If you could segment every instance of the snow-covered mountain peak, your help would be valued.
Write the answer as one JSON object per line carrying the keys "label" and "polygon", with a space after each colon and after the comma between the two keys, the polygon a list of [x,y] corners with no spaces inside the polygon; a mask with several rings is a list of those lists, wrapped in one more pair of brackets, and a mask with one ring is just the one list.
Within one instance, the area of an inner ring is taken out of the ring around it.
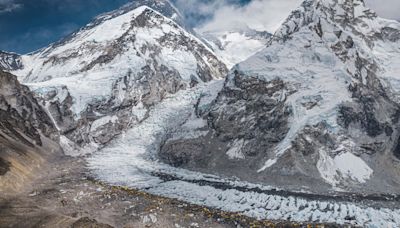
{"label": "snow-covered mountain peak", "polygon": [[354,33],[356,35],[361,35],[365,37],[369,37],[374,36],[378,31],[378,33],[385,27],[392,27],[395,29],[399,29],[399,23],[395,21],[386,20],[378,17],[376,13],[369,9],[362,0],[307,0],[302,3],[300,7],[291,13],[291,14],[276,33],[276,39],[289,36],[294,32],[298,31],[301,27],[316,23],[323,24],[329,24],[336,29],[340,28],[348,32]]}
{"label": "snow-covered mountain peak", "polygon": [[105,20],[116,17],[125,13],[136,9],[142,6],[146,6],[154,10],[159,12],[163,15],[174,20],[178,24],[183,27],[186,27],[186,25],[182,15],[176,7],[168,0],[136,0],[130,2],[118,9],[98,16],[93,22],[88,25],[90,26],[99,22]]}
{"label": "snow-covered mountain peak", "polygon": [[[94,69],[100,70],[105,63],[111,63],[116,58],[133,49],[137,50],[144,46],[154,44],[165,43],[167,47],[171,45],[180,38],[186,38],[189,46],[193,47],[191,43],[196,43],[201,45],[203,49],[212,55],[212,51],[203,45],[201,41],[175,23],[173,20],[166,17],[160,13],[147,6],[141,6],[133,10],[127,12],[116,17],[111,17],[94,26],[90,26],[90,29],[81,29],[70,38],[68,42],[64,42],[63,45],[52,45],[33,54],[23,57],[24,62],[27,66],[22,71],[14,72],[22,77],[24,82],[37,82],[46,81],[50,78],[62,77],[76,75]],[[146,50],[139,50],[138,57],[149,57]],[[118,65],[119,70],[123,70],[120,67],[129,69],[138,64],[127,64],[123,66]],[[190,79],[190,74],[183,76]],[[223,76],[219,74],[214,75],[218,77]],[[111,66],[107,64],[107,69]],[[43,64],[37,64],[38,61]]]}
{"label": "snow-covered mountain peak", "polygon": [[[385,86],[395,88],[388,93],[398,93],[400,89],[398,81],[394,79],[394,75],[399,69],[399,65],[396,56],[399,52],[400,28],[400,22],[388,20],[379,17],[371,10],[367,8],[362,0],[306,0],[298,9],[294,11],[277,31],[269,42],[268,47],[277,43],[290,41],[295,36],[300,36],[300,34],[304,34],[302,41],[308,40],[308,46],[315,42],[322,42],[329,52],[334,52],[346,66],[348,71],[353,75],[353,80],[365,83],[366,71],[381,71],[384,80],[389,80],[391,84]],[[364,64],[365,72],[360,69],[357,70],[357,60],[361,58],[370,63]],[[261,54],[252,57],[257,58],[263,55]],[[364,80],[357,80],[360,75]],[[387,68],[383,69],[384,61]],[[251,62],[251,60],[244,62]]]}
{"label": "snow-covered mountain peak", "polygon": [[[83,145],[94,141],[101,144],[107,142],[122,130],[146,117],[147,109],[160,101],[169,94],[215,79],[224,77],[227,72],[227,68],[215,55],[211,49],[189,31],[176,22],[176,11],[168,1],[146,1],[148,4],[132,9],[133,3],[113,12],[100,16],[96,20],[65,39],[31,54],[22,56],[23,69],[14,72],[23,82],[28,84],[36,93],[45,102],[62,132],[69,132],[68,138]],[[90,135],[103,130],[100,126],[109,125],[113,132],[95,136],[102,138],[93,140]],[[149,3],[154,3],[158,10],[151,8]],[[172,19],[163,14],[166,9],[171,9],[167,13]],[[63,141],[70,146],[67,139]],[[95,127],[91,129],[92,121]]]}
{"label": "snow-covered mountain peak", "polygon": [[[130,29],[130,25],[133,20],[145,11],[151,11],[153,10],[146,6],[142,6],[127,12],[116,17],[108,17],[107,19],[103,18],[101,22],[98,22],[95,26],[91,23],[85,28],[78,31],[66,42],[61,45],[52,45],[47,48],[36,53],[33,54],[35,55],[41,54],[39,56],[44,58],[52,55],[56,55],[69,50],[78,48],[78,46],[85,46],[94,45],[98,43],[107,43],[115,40],[120,37]],[[90,29],[86,28],[90,27]]]}
{"label": "snow-covered mountain peak", "polygon": [[[173,20],[182,27],[186,29],[186,30],[190,30],[190,27],[186,25],[186,23],[180,12],[178,10],[169,0],[136,0],[128,3],[118,9],[102,14],[94,18],[92,21],[82,28],[57,42],[49,46],[54,48],[60,46],[64,45],[66,43],[70,42],[76,35],[76,34],[86,30],[90,30],[95,27],[103,23],[112,19],[128,13],[137,9],[142,6],[146,6],[154,10],[159,12],[163,15]],[[35,54],[36,52],[32,53]]]}

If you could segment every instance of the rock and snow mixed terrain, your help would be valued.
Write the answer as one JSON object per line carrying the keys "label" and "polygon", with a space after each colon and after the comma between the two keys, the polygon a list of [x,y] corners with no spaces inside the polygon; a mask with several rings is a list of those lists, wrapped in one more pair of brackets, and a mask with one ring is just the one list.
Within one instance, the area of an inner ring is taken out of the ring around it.
{"label": "rock and snow mixed terrain", "polygon": [[[21,57],[23,66],[21,70],[13,71],[25,83],[31,87],[44,103],[62,133],[61,142],[72,153],[77,150],[88,152],[93,151],[105,144],[128,127],[141,121],[146,117],[148,108],[161,100],[168,94],[206,82],[216,78],[222,78],[227,72],[226,66],[218,60],[212,51],[193,35],[181,27],[173,20],[146,6],[142,6],[130,10],[122,9],[101,16],[85,27],[61,42],[55,44],[31,54]],[[162,2],[169,6],[167,1],[154,1],[160,4]]]}
{"label": "rock and snow mixed terrain", "polygon": [[266,48],[235,67],[228,76],[224,87],[208,112],[201,116],[208,121],[208,134],[200,137],[167,140],[161,151],[161,158],[173,165],[218,174],[233,175],[249,181],[274,184],[282,187],[294,189],[312,188],[314,192],[325,192],[332,188],[343,191],[370,193],[370,192],[397,193],[400,186],[398,151],[399,126],[398,81],[400,46],[400,23],[379,18],[360,1],[348,0],[344,1],[330,0],[319,1],[309,0],[304,2],[300,8],[293,12],[273,37]]}
{"label": "rock and snow mixed terrain", "polygon": [[[310,192],[292,192],[266,185],[253,184],[235,179],[227,179],[212,175],[172,167],[160,161],[157,154],[161,143],[169,137],[190,138],[208,134],[205,128],[207,122],[197,118],[193,107],[198,105],[199,109],[207,109],[212,101],[217,96],[215,92],[223,86],[222,81],[216,81],[169,96],[151,109],[149,117],[140,124],[125,132],[123,136],[112,142],[106,147],[91,156],[88,160],[88,166],[99,179],[118,186],[126,186],[159,195],[232,212],[238,212],[248,216],[260,219],[342,224],[371,227],[394,226],[400,223],[400,210],[395,208],[399,200],[391,195],[379,196],[374,200],[374,196],[365,196],[358,198],[351,195],[331,192],[331,196],[320,195]],[[193,131],[200,128],[204,131]],[[198,102],[199,97],[202,101]]]}
{"label": "rock and snow mixed terrain", "polygon": [[[0,68],[17,74],[20,80],[31,88],[39,102],[33,106],[45,117],[43,124],[35,118],[27,119],[46,136],[58,141],[56,136],[50,137],[43,128],[61,133],[59,143],[66,154],[75,156],[95,152],[87,158],[89,168],[97,178],[111,184],[137,188],[151,193],[264,219],[345,224],[376,227],[400,225],[399,197],[400,181],[400,122],[400,23],[380,18],[364,6],[363,0],[305,0],[299,8],[293,12],[273,36],[251,30],[229,31],[218,33],[202,31],[203,39],[188,27],[181,15],[168,0],[143,0],[131,3],[118,10],[102,15],[80,30],[58,42],[28,55],[0,53]],[[21,114],[23,118],[32,117],[26,111]],[[226,68],[236,64],[229,73]]]}
{"label": "rock and snow mixed terrain", "polygon": [[15,53],[11,53],[0,51],[0,70],[8,71],[17,70],[22,68],[21,56]]}

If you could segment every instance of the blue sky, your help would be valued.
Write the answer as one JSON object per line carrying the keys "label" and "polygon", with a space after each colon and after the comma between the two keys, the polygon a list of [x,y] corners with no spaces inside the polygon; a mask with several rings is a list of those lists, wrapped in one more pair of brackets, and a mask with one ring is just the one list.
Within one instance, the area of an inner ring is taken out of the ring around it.
{"label": "blue sky", "polygon": [[109,11],[119,7],[130,0],[17,0],[13,1],[9,0],[0,0],[0,49],[20,53],[24,53],[35,50],[57,40],[62,37],[77,29],[91,20],[95,16],[103,12]]}
{"label": "blue sky", "polygon": [[[130,1],[138,1],[136,0],[0,0],[0,50],[10,51],[20,53],[26,53],[36,50],[60,39],[84,25],[97,15],[117,8]],[[291,9],[293,9],[303,0],[172,0],[185,15],[188,21],[194,26],[202,26],[208,29],[214,29],[225,28],[231,24],[237,24],[238,20],[253,25],[258,29],[272,30],[287,16]],[[400,19],[400,0],[365,0],[369,4],[383,16],[394,19]],[[212,18],[220,19],[212,21]]]}

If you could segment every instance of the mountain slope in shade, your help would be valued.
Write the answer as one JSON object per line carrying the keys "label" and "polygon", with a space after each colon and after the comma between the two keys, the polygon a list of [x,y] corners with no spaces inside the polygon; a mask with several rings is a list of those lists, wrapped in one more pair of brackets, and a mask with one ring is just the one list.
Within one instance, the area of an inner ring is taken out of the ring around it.
{"label": "mountain slope in shade", "polygon": [[58,141],[58,135],[57,130],[54,126],[51,119],[43,108],[38,103],[33,94],[27,87],[20,84],[14,75],[0,71],[0,191],[15,190],[25,181],[34,175],[32,171],[41,165],[46,158],[54,155],[59,149],[54,141]]}
{"label": "mountain slope in shade", "polygon": [[224,87],[211,107],[201,107],[197,109],[197,116],[208,120],[208,127],[196,130],[209,132],[193,139],[174,138],[166,142],[161,151],[160,157],[165,161],[176,166],[220,174],[233,175],[249,181],[267,183],[291,189],[308,188],[316,193],[333,189],[361,192],[382,192],[397,193],[400,187],[399,168],[399,122],[400,36],[400,23],[379,18],[359,0],[306,0],[286,21],[276,33],[266,48],[235,67],[228,76]]}
{"label": "mountain slope in shade", "polygon": [[[32,88],[52,115],[59,129],[64,135],[61,139],[63,146],[71,151],[76,151],[75,144],[93,151],[99,145],[105,144],[124,129],[146,118],[148,108],[161,100],[168,94],[203,83],[216,78],[224,77],[227,71],[226,66],[218,60],[212,51],[193,35],[181,27],[173,20],[146,6],[142,6],[129,12],[130,6],[99,17],[95,22],[90,24],[63,41],[26,56],[22,56],[23,70],[13,71],[21,80]],[[160,4],[169,1],[151,1]]]}

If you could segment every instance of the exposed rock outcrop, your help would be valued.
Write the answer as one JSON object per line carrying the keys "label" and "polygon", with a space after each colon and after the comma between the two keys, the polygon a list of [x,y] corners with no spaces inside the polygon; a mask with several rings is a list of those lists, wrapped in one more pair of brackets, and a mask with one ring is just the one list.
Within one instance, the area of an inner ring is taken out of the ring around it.
{"label": "exposed rock outcrop", "polygon": [[20,84],[15,76],[5,72],[0,71],[0,191],[20,187],[28,178],[35,175],[32,171],[42,164],[45,157],[49,157],[53,154],[59,152],[56,142],[58,139],[58,133],[51,119],[44,109],[39,105],[32,92],[25,86]]}

